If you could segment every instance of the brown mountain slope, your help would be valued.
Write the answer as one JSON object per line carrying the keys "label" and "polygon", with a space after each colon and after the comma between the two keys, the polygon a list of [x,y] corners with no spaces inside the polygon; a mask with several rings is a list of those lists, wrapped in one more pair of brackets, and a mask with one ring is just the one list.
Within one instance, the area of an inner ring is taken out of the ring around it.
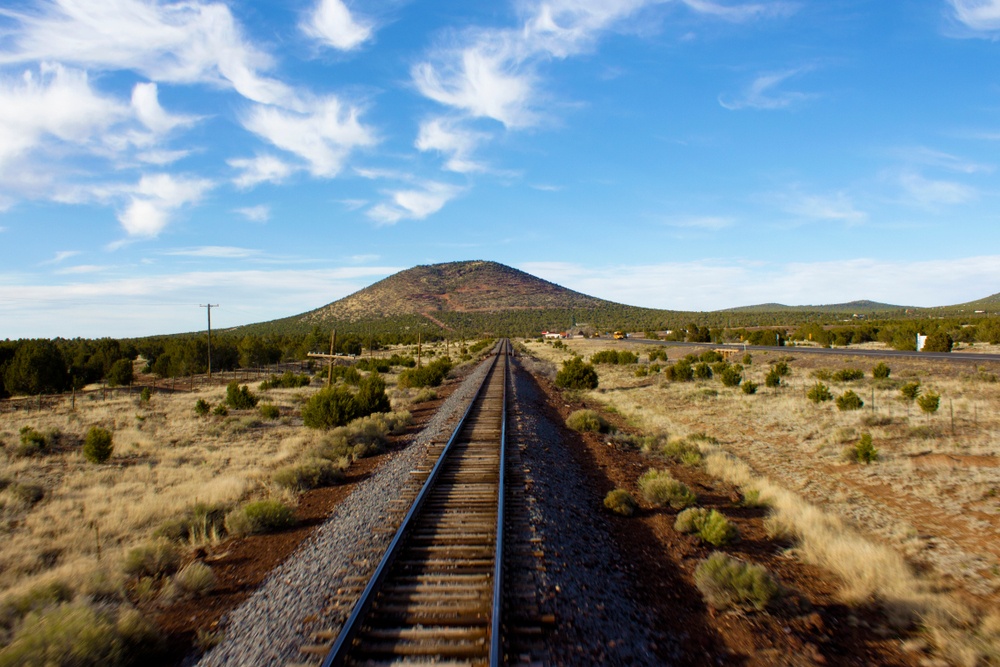
{"label": "brown mountain slope", "polygon": [[615,304],[576,292],[499,263],[490,261],[465,261],[419,266],[399,272],[353,294],[303,315],[304,320],[314,322],[331,320],[354,321],[376,317],[415,315],[433,316],[434,312],[489,312],[561,308],[592,308]]}

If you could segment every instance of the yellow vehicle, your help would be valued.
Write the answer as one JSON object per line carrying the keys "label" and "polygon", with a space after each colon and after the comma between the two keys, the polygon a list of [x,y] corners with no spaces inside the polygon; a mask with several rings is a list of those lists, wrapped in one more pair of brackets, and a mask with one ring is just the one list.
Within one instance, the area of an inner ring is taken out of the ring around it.
{"label": "yellow vehicle", "polygon": [[625,332],[619,331],[615,331],[613,334],[613,338],[616,340],[620,340],[625,339],[627,338],[627,334]]}

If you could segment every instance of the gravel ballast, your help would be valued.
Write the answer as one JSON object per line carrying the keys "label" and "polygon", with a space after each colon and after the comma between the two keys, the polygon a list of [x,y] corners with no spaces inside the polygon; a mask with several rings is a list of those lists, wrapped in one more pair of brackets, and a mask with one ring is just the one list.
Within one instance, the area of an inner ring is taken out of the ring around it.
{"label": "gravel ballast", "polygon": [[410,479],[409,473],[422,459],[430,442],[448,437],[487,371],[488,363],[484,362],[469,374],[407,447],[393,453],[368,479],[361,482],[333,513],[294,554],[272,572],[258,590],[225,619],[223,626],[224,639],[204,655],[197,664],[206,667],[220,667],[226,665],[285,665],[303,660],[298,649],[310,642],[313,631],[339,628],[339,622],[322,616],[337,590],[345,587],[346,577],[364,573],[371,560],[380,558],[393,535],[383,530],[393,502]]}

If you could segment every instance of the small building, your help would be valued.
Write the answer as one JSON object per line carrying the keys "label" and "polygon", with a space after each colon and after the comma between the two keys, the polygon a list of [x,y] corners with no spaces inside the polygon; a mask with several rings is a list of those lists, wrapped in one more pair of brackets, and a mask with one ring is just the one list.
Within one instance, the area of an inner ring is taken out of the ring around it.
{"label": "small building", "polygon": [[564,332],[553,332],[543,331],[542,334],[543,338],[548,339],[562,339],[567,337],[567,334]]}

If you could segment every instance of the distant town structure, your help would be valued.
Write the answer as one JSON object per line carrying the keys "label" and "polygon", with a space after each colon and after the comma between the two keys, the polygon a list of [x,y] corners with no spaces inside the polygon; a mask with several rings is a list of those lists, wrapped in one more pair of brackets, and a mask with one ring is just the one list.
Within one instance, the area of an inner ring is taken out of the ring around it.
{"label": "distant town structure", "polygon": [[927,339],[927,335],[922,335],[918,333],[916,336],[916,351],[922,351],[925,345]]}
{"label": "distant town structure", "polygon": [[550,339],[558,339],[567,338],[568,336],[566,332],[553,332],[543,331],[542,334],[543,338]]}

